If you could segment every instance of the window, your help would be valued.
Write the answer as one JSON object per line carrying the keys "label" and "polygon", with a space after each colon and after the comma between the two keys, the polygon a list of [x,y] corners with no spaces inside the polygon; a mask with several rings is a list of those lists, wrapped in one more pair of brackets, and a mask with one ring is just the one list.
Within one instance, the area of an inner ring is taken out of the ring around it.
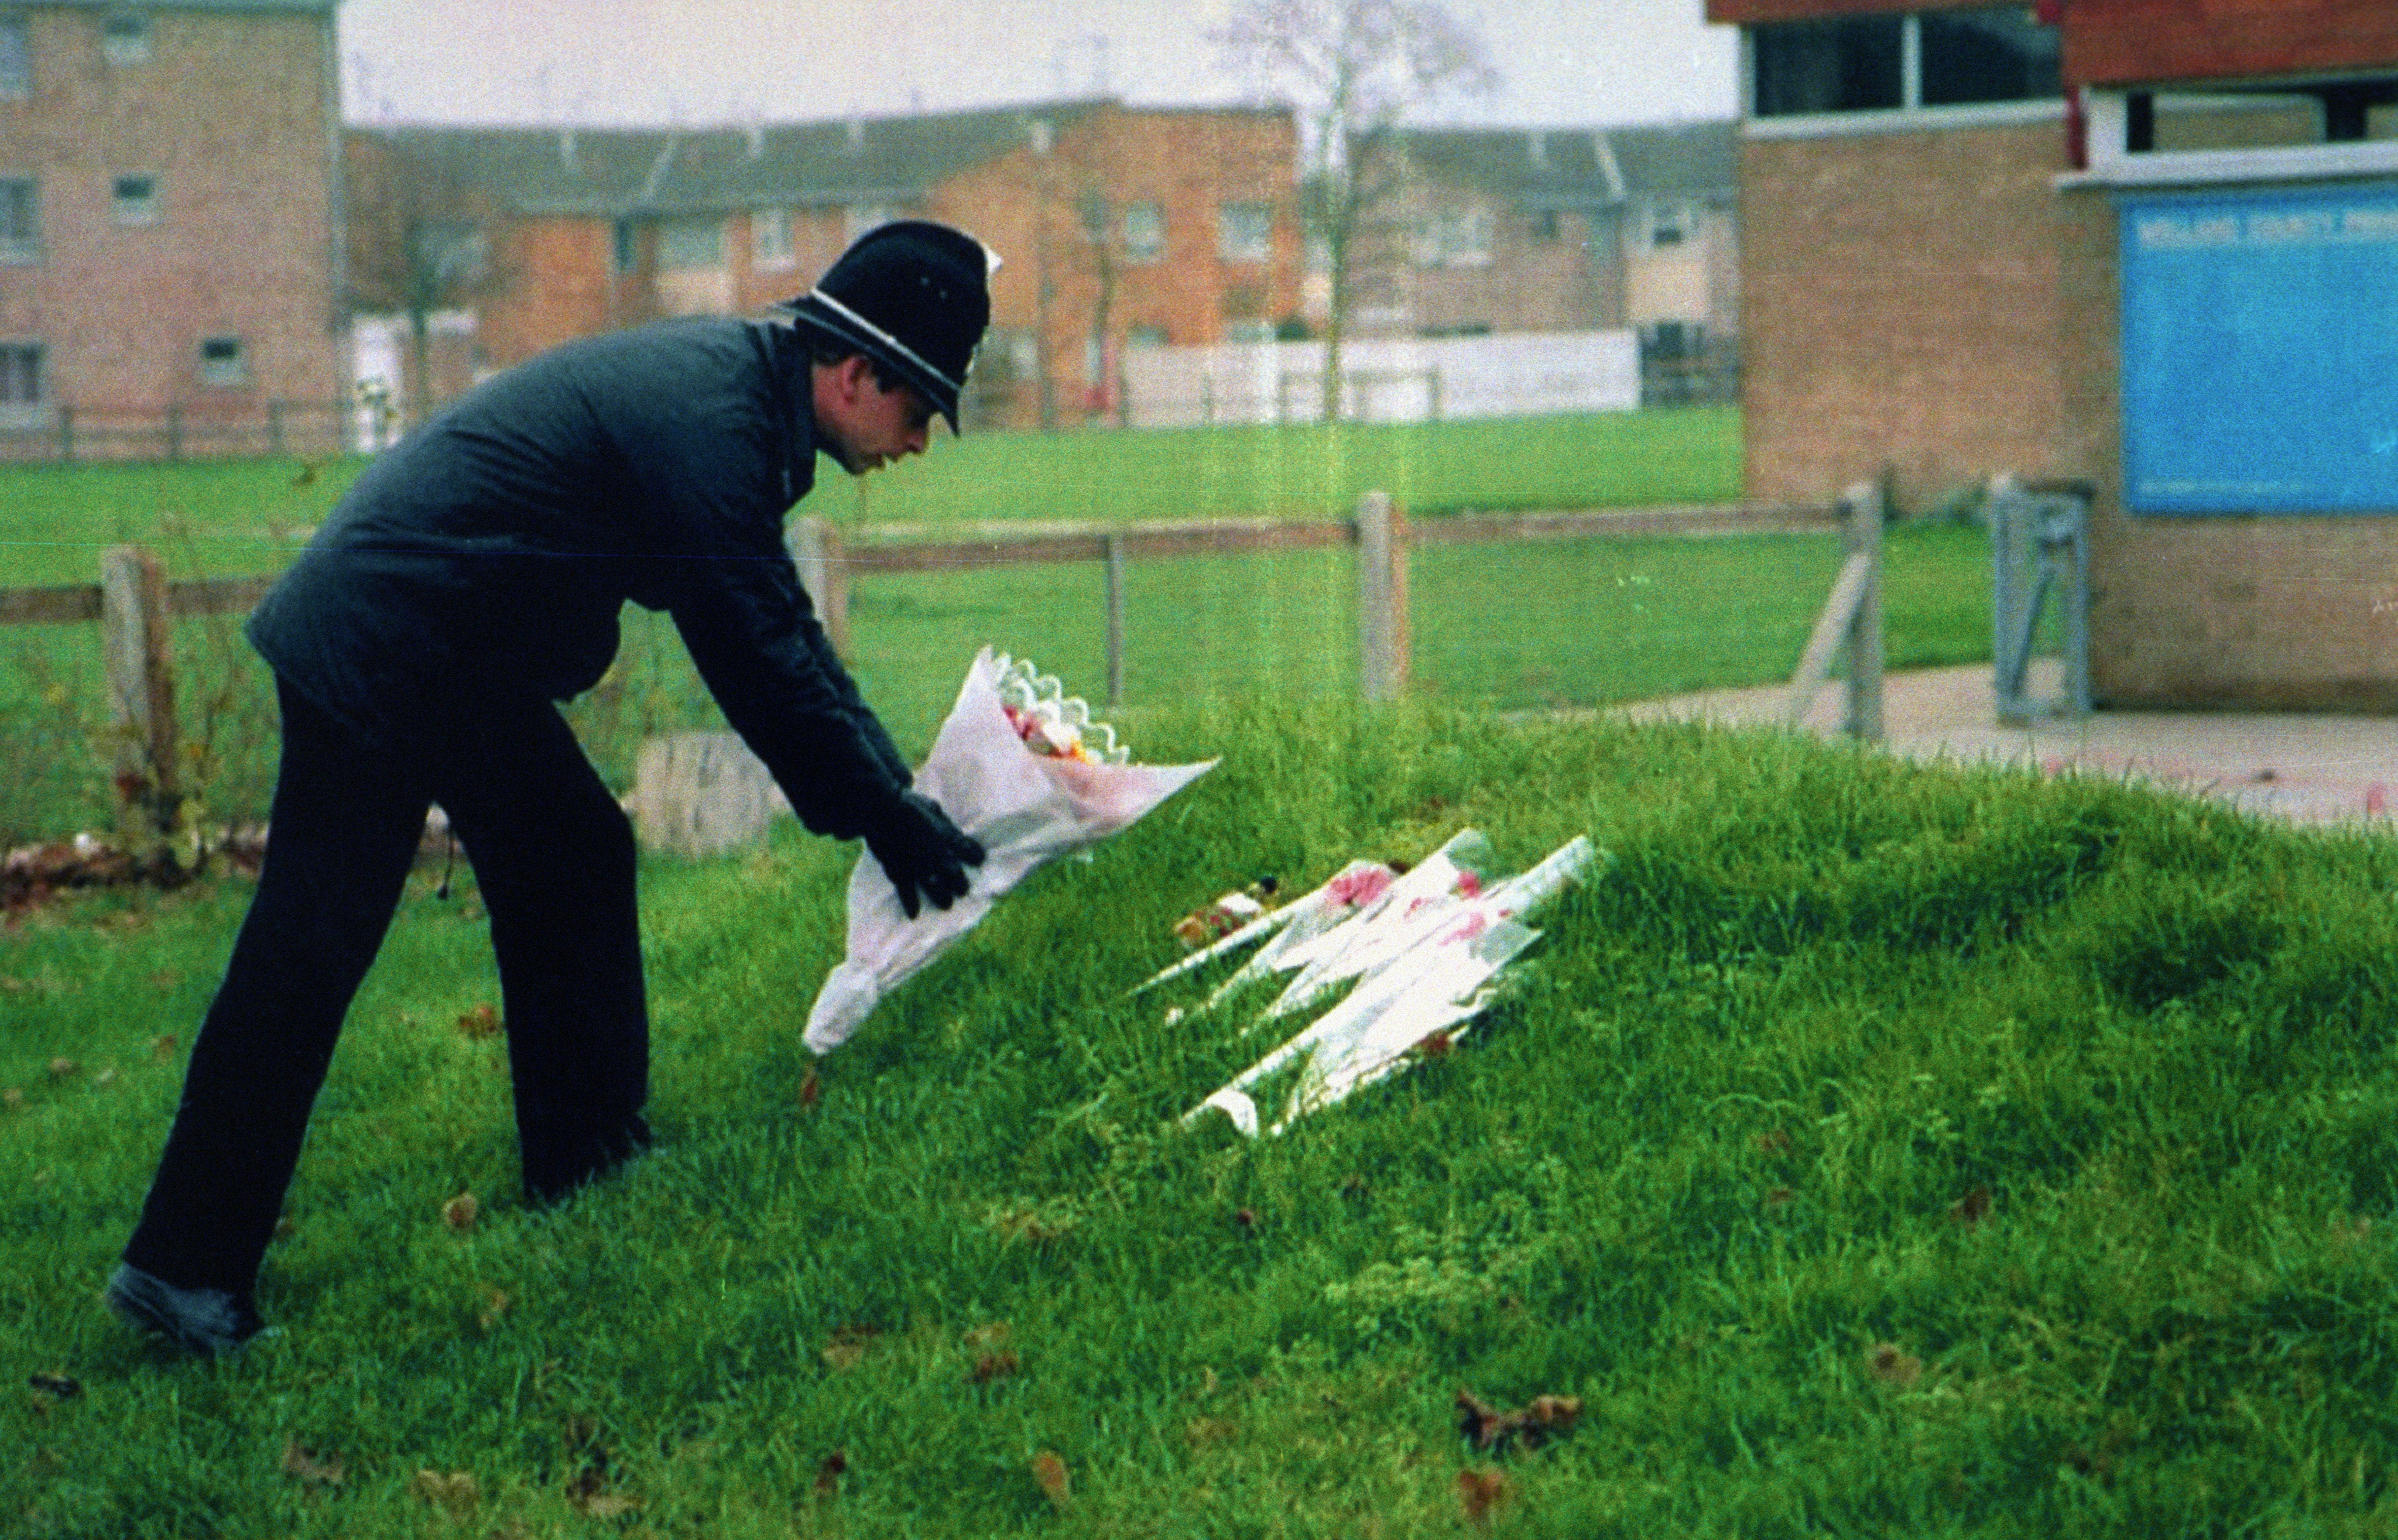
{"label": "window", "polygon": [[1693,233],[1695,222],[1692,210],[1687,204],[1664,202],[1650,206],[1643,226],[1646,246],[1651,250],[1671,249],[1682,246]]}
{"label": "window", "polygon": [[664,221],[658,226],[657,264],[661,270],[719,268],[724,265],[722,221],[715,219],[687,218]]}
{"label": "window", "polygon": [[1237,202],[1222,204],[1219,211],[1219,252],[1223,261],[1260,264],[1272,260],[1272,214],[1267,204]]}
{"label": "window", "polygon": [[102,54],[110,64],[121,66],[140,64],[150,60],[152,49],[152,30],[149,16],[137,12],[117,12],[107,16],[102,24]]}
{"label": "window", "polygon": [[426,280],[445,294],[469,289],[486,281],[491,274],[490,236],[477,225],[462,221],[435,221],[424,222],[412,234],[411,245],[417,277]]}
{"label": "window", "polygon": [[1559,211],[1554,208],[1534,210],[1530,218],[1530,233],[1534,240],[1545,243],[1559,240],[1561,232]]}
{"label": "window", "polygon": [[1911,13],[1756,24],[1751,30],[1752,110],[1758,118],[2057,100],[2062,93],[2058,32],[2039,20],[2034,7],[2017,5],[1938,9]]}
{"label": "window", "polygon": [[754,209],[751,216],[751,256],[753,268],[759,271],[783,271],[795,268],[797,261],[792,236],[790,211],[783,207]]}
{"label": "window", "polygon": [[1480,267],[1489,265],[1492,259],[1492,217],[1487,208],[1440,209],[1427,219],[1418,233],[1417,265],[1428,268]]}
{"label": "window", "polygon": [[1768,23],[1754,28],[1755,114],[1761,116],[1899,108],[1903,103],[1903,17],[1888,16]]}
{"label": "window", "polygon": [[237,386],[249,383],[249,372],[245,347],[241,339],[235,337],[214,337],[203,340],[200,345],[199,377],[202,383],[213,386]]}
{"label": "window", "polygon": [[640,264],[639,227],[634,221],[621,219],[614,221],[613,236],[613,254],[614,269],[620,275],[633,272]]}
{"label": "window", "polygon": [[1165,252],[1165,217],[1162,206],[1154,202],[1138,202],[1126,205],[1123,216],[1123,237],[1125,260],[1136,262],[1153,262],[1161,260]]}
{"label": "window", "polygon": [[1144,324],[1128,327],[1125,336],[1126,350],[1137,351],[1165,347],[1169,342],[1169,333],[1164,326]]}
{"label": "window", "polygon": [[41,260],[38,182],[30,177],[0,177],[0,263],[38,263]]}
{"label": "window", "polygon": [[44,420],[47,406],[44,349],[40,344],[0,341],[0,426],[27,424]]}
{"label": "window", "polygon": [[2061,95],[2060,41],[2056,28],[2041,25],[2028,7],[2005,7],[1925,12],[1919,18],[1922,105],[1932,106],[2050,99]]}
{"label": "window", "polygon": [[0,99],[29,97],[32,91],[32,68],[29,21],[23,14],[0,15]]}
{"label": "window", "polygon": [[116,224],[129,226],[154,224],[159,217],[156,181],[154,177],[144,174],[116,176],[112,183],[112,214]]}
{"label": "window", "polygon": [[844,216],[846,242],[852,244],[871,231],[903,217],[901,211],[891,205],[881,203],[860,203],[847,206]]}

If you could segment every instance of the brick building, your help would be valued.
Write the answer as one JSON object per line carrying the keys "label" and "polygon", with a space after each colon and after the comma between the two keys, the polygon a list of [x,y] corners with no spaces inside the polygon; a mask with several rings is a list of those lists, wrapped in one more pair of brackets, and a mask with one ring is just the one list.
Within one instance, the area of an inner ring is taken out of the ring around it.
{"label": "brick building", "polygon": [[1677,328],[1699,333],[1739,332],[1739,135],[1731,122],[1684,122],[1680,125],[1600,129],[1400,129],[1394,133],[1394,190],[1373,213],[1378,234],[1361,259],[1354,330],[1362,336],[1453,336],[1488,331],[1585,331],[1596,327]]}
{"label": "brick building", "polygon": [[1728,351],[1739,328],[1738,126],[1724,122],[1613,128],[1400,130],[1393,136],[1393,192],[1374,211],[1375,233],[1361,242],[1352,328],[1360,338],[1635,328],[1652,363],[1689,363]]}
{"label": "brick building", "polygon": [[359,307],[423,317],[406,370],[427,374],[432,397],[568,339],[676,314],[755,312],[804,289],[855,235],[889,219],[927,216],[974,231],[1006,259],[993,284],[993,320],[966,406],[985,422],[1017,426],[1075,422],[1111,412],[1114,361],[1126,347],[1209,341],[1266,332],[1299,307],[1300,238],[1290,184],[1294,130],[1281,110],[1138,109],[1098,99],[942,114],[704,130],[389,128],[349,133],[353,249]]}
{"label": "brick building", "polygon": [[2066,0],[2036,7],[1947,5],[1898,9],[1873,0],[1707,0],[1709,20],[1744,26],[1745,382],[1751,491],[1766,497],[1812,497],[1888,466],[1903,502],[1920,505],[1998,472],[2086,481],[2092,489],[2092,679],[2102,705],[2398,709],[2398,419],[2375,383],[2398,372],[2398,9],[2379,0]]}
{"label": "brick building", "polygon": [[285,403],[313,406],[321,432],[343,383],[338,340],[340,167],[332,0],[185,0],[161,7],[34,0],[0,8],[0,438],[103,454],[203,449],[236,429],[254,441]]}

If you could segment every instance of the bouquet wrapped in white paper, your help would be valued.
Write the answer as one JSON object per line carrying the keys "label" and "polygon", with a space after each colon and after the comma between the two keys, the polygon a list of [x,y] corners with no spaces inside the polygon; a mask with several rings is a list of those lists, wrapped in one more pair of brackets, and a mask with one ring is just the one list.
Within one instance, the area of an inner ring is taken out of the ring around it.
{"label": "bouquet wrapped in white paper", "polygon": [[811,1011],[803,1040],[819,1056],[845,1042],[882,998],[974,927],[999,899],[1034,869],[1058,856],[1081,852],[1129,826],[1218,762],[1168,766],[1134,765],[1109,725],[1092,720],[1086,703],[1066,694],[1058,680],[985,647],[977,655],[914,783],[987,850],[984,864],[969,871],[970,890],[946,911],[927,907],[912,921],[902,914],[894,887],[870,853],[862,853],[849,883],[846,956],[824,984]]}

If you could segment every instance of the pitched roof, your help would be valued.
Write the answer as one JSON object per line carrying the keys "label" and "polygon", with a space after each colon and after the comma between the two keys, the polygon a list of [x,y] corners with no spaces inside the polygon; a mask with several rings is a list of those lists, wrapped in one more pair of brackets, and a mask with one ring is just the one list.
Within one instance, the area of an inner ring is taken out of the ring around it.
{"label": "pitched roof", "polygon": [[1644,196],[1731,193],[1737,187],[1737,124],[1724,120],[1646,127],[1524,129],[1403,129],[1394,136],[1418,171],[1429,178],[1479,187],[1531,208],[1600,207]]}
{"label": "pitched roof", "polygon": [[759,206],[906,200],[955,173],[1028,144],[1036,120],[1060,131],[1108,103],[1098,100],[1074,100],[961,113],[699,129],[610,128],[358,127],[349,132],[382,141],[447,185],[478,187],[523,214],[716,214]]}
{"label": "pitched roof", "polygon": [[[293,13],[332,16],[339,0],[174,0],[174,8],[208,12],[249,13]],[[119,0],[31,0],[34,5],[52,7],[91,9],[121,9]]]}

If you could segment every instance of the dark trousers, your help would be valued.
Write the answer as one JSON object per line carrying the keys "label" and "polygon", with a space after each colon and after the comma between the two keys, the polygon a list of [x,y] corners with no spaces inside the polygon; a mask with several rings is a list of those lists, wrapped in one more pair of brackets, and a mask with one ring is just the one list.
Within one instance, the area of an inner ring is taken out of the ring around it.
{"label": "dark trousers", "polygon": [[366,740],[281,683],[283,747],[263,869],[224,977],[195,1043],[177,1115],[126,1261],[182,1288],[221,1288],[247,1299],[275,1226],[343,1021],[393,918],[432,803],[443,807],[476,875],[498,964],[525,1188],[537,1202],[554,1199],[646,1144],[647,1027],[637,917],[635,845],[629,824],[554,706],[546,701],[472,701],[447,706],[397,744]]}

